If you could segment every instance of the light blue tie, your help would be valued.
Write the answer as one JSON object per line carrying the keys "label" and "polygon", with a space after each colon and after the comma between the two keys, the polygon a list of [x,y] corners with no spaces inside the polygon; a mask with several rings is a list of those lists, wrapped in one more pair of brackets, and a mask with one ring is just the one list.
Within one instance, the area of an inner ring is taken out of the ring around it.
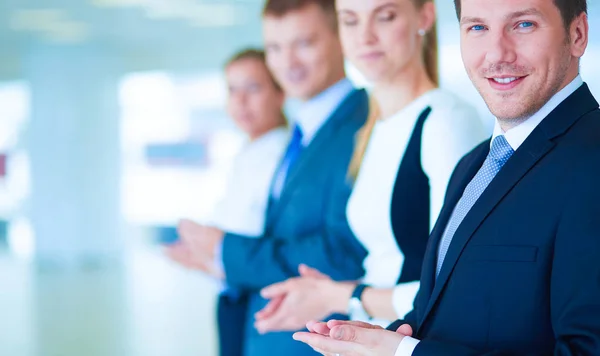
{"label": "light blue tie", "polygon": [[450,244],[457,230],[464,219],[473,206],[497,174],[512,155],[514,151],[503,135],[495,137],[489,153],[484,163],[473,179],[466,187],[461,198],[457,204],[446,227],[439,246],[437,267],[436,270],[436,277],[439,275]]}

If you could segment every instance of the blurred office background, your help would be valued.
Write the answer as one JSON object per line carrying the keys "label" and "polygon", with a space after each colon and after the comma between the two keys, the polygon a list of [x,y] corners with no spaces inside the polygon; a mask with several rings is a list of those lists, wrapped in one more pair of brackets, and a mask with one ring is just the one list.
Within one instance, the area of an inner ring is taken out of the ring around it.
{"label": "blurred office background", "polygon": [[[0,0],[0,355],[25,356],[119,356],[216,355],[213,303],[219,285],[199,274],[183,270],[166,261],[156,240],[183,216],[203,220],[223,193],[229,163],[244,139],[224,114],[225,87],[221,73],[223,60],[242,47],[261,44],[260,12],[262,0]],[[466,76],[460,57],[457,26],[452,1],[439,1],[442,84],[475,104],[491,131],[492,119]],[[591,43],[582,65],[582,75],[600,97],[600,3],[590,0]],[[359,75],[349,66],[350,76],[359,84],[364,84]]]}

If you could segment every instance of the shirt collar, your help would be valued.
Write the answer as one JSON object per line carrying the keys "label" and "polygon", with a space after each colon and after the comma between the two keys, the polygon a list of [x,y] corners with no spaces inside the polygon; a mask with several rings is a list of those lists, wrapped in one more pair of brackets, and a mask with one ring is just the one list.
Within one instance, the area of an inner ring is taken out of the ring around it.
{"label": "shirt collar", "polygon": [[505,132],[502,129],[497,119],[496,120],[495,126],[492,138],[492,142],[498,135],[504,135],[511,147],[516,151],[534,130],[551,112],[580,87],[583,85],[583,80],[579,74],[575,79],[552,97],[541,109],[521,124]]}
{"label": "shirt collar", "polygon": [[341,103],[343,99],[347,97],[354,89],[353,85],[350,80],[344,78],[316,96],[300,104],[296,117],[295,123],[301,128],[303,135],[302,142],[304,146],[308,145],[312,140],[316,133],[333,113]]}

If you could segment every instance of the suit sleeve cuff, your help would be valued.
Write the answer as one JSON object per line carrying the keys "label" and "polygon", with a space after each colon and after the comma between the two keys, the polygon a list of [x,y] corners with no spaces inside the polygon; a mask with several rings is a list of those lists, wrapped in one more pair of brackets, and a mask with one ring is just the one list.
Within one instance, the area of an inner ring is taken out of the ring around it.
{"label": "suit sleeve cuff", "polygon": [[403,338],[396,351],[394,356],[411,356],[420,341],[414,338],[408,336]]}
{"label": "suit sleeve cuff", "polygon": [[223,258],[223,242],[221,242],[215,246],[214,253],[213,266],[214,270],[216,273],[216,275],[223,277],[224,280],[225,278],[225,272]]}

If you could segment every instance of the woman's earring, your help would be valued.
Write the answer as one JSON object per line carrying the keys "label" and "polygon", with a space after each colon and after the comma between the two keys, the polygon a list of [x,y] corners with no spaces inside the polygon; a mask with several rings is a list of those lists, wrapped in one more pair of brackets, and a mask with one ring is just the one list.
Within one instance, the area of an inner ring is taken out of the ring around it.
{"label": "woman's earring", "polygon": [[418,32],[419,35],[422,36],[422,37],[426,35],[426,30],[424,29],[419,29]]}

